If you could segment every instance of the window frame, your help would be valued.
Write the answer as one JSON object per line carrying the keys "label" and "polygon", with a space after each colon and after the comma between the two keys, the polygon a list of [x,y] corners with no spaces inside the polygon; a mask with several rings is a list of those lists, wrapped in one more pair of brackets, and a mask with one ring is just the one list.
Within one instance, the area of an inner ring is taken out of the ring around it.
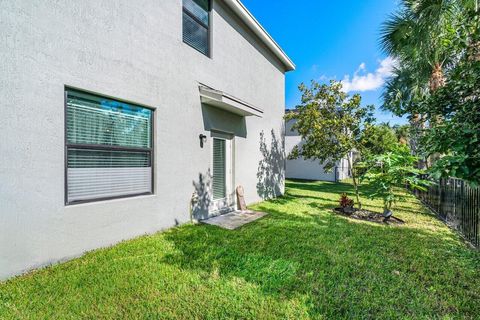
{"label": "window frame", "polygon": [[[208,0],[208,12],[207,10],[208,18],[208,25],[199,19],[191,12],[185,7],[182,0],[182,42],[186,44],[190,47],[194,49],[203,55],[209,58],[211,58],[211,53],[212,51],[211,46],[212,40],[211,35],[211,31],[212,21],[211,23],[212,15],[211,13],[213,5],[213,0]],[[183,36],[184,27],[183,20],[183,14],[186,14],[197,23],[201,26],[207,29],[207,52],[205,53],[196,48],[192,45],[186,42]]]}
{"label": "window frame", "polygon": [[[155,142],[155,114],[156,109],[152,107],[107,95],[100,94],[90,91],[69,86],[65,86],[64,89],[64,202],[65,206],[112,200],[118,199],[131,198],[135,197],[155,194],[155,154],[154,150]],[[150,131],[151,139],[151,144],[150,148],[132,147],[127,147],[112,145],[80,144],[70,144],[68,141],[68,133],[67,129],[68,119],[67,110],[68,92],[73,92],[71,91],[87,94],[101,98],[114,100],[123,103],[129,104],[150,110],[152,112],[151,119],[151,127]],[[68,198],[68,153],[69,149],[108,151],[121,151],[146,152],[150,154],[151,180],[151,191],[147,192],[124,195],[107,197],[100,197],[92,199],[69,201]]]}

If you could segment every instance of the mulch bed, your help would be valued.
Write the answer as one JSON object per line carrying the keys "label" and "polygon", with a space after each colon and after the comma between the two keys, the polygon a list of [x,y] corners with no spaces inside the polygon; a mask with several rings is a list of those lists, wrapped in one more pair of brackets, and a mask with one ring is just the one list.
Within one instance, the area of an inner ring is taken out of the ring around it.
{"label": "mulch bed", "polygon": [[372,211],[361,209],[354,209],[354,212],[350,214],[345,213],[341,208],[336,208],[332,210],[337,214],[353,219],[366,221],[384,224],[396,224],[398,225],[406,223],[402,220],[393,216],[389,220],[385,222],[384,219],[383,214],[377,213]]}

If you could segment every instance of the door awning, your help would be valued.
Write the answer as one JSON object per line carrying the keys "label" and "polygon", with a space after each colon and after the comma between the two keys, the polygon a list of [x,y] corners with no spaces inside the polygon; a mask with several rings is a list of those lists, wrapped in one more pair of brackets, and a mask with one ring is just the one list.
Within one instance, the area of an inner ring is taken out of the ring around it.
{"label": "door awning", "polygon": [[201,85],[199,87],[202,104],[203,103],[225,110],[238,115],[245,116],[252,116],[263,117],[263,110],[230,95],[224,92]]}

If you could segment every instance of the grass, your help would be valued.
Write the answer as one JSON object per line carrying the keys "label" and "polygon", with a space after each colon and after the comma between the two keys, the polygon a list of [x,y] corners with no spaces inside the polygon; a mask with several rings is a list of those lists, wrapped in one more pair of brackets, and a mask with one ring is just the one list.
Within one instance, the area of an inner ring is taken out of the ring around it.
{"label": "grass", "polygon": [[[206,225],[186,225],[161,233],[124,242],[111,248],[91,252],[80,258],[15,278],[0,285],[0,319],[145,318],[185,319],[190,318],[213,319],[236,318],[264,319],[381,318],[478,318],[480,314],[480,253],[469,248],[442,223],[432,216],[412,197],[397,205],[395,214],[407,223],[401,226],[390,226],[350,220],[332,213],[330,209],[335,206],[341,192],[353,193],[350,184],[340,183],[288,181],[285,197],[255,205],[254,209],[270,212],[267,217],[233,232]],[[381,212],[381,201],[364,201],[367,209]],[[369,191],[368,186],[363,188],[363,200]]]}

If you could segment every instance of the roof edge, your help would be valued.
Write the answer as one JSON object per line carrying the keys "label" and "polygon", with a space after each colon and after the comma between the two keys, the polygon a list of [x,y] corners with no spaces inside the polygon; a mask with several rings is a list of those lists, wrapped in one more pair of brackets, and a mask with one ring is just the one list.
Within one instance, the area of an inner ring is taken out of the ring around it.
{"label": "roof edge", "polygon": [[287,71],[291,71],[296,69],[295,65],[293,62],[263,27],[243,4],[240,0],[223,0],[241,19],[245,23],[263,42],[274,54],[282,63],[285,67]]}

